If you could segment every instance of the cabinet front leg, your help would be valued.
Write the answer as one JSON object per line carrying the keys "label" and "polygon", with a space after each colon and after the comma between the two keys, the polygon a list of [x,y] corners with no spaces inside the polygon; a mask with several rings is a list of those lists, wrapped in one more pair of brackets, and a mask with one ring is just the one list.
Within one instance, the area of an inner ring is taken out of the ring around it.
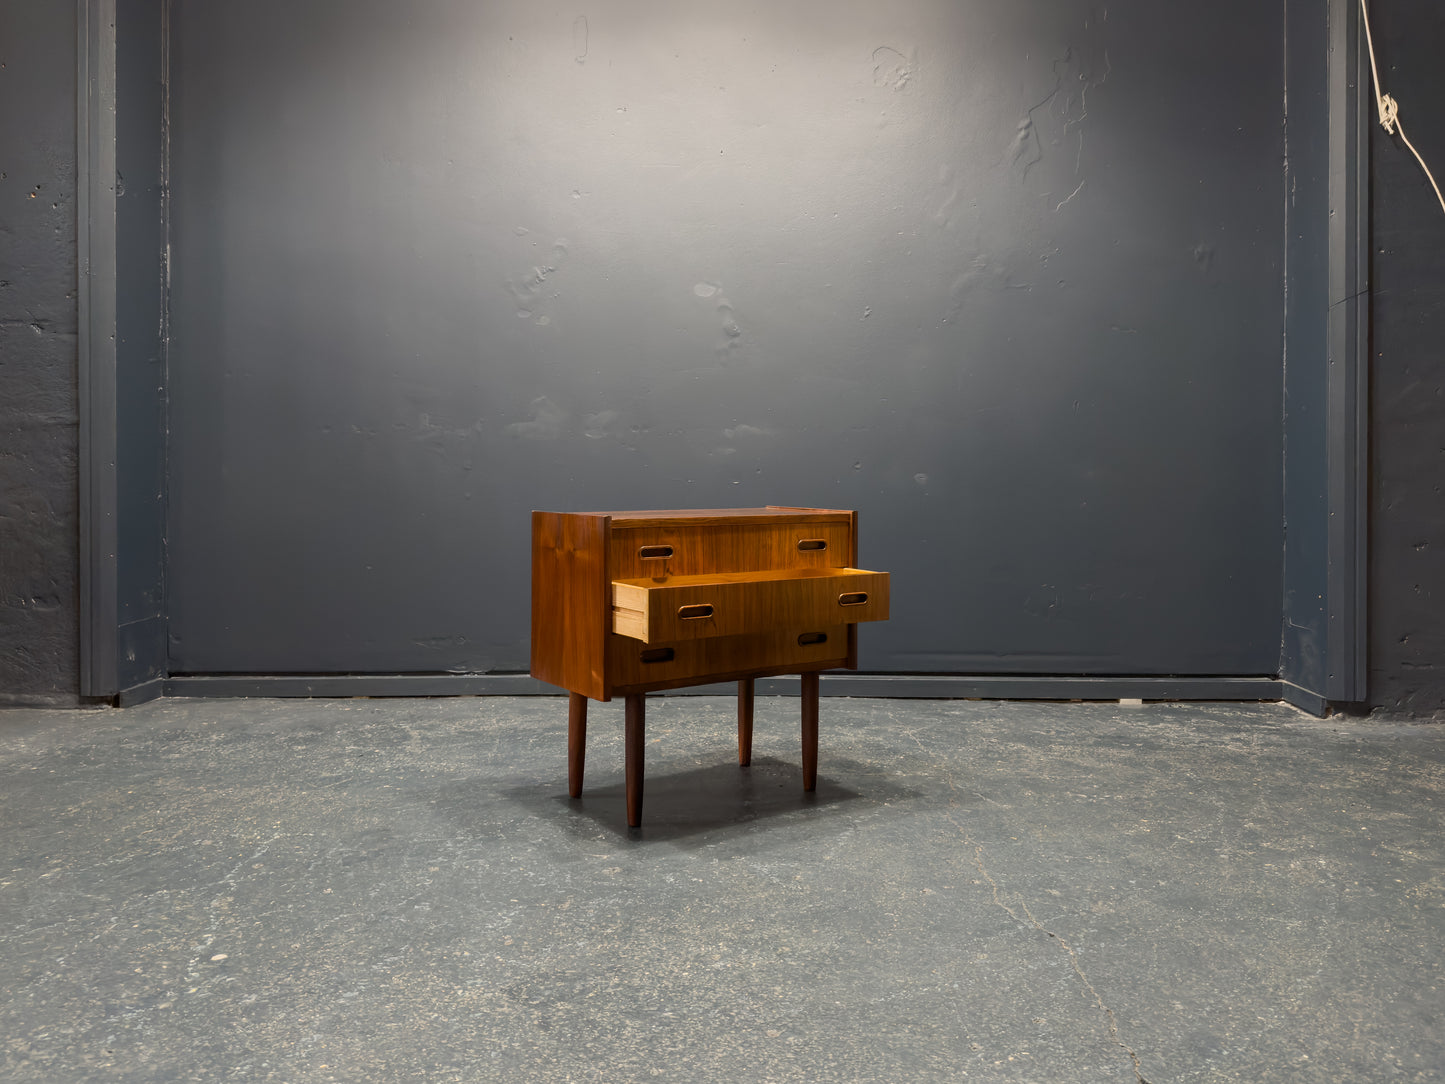
{"label": "cabinet front leg", "polygon": [[643,762],[645,719],[645,693],[626,694],[625,703],[625,785],[627,820],[629,827],[640,827],[643,791]]}
{"label": "cabinet front leg", "polygon": [[802,704],[802,762],[804,790],[809,793],[816,789],[818,751],[819,675],[815,670],[801,674]]}
{"label": "cabinet front leg", "polygon": [[569,698],[568,751],[568,777],[569,793],[572,798],[579,797],[582,789],[585,755],[587,709],[587,697],[579,693],[571,692]]}
{"label": "cabinet front leg", "polygon": [[746,678],[738,681],[738,754],[740,766],[750,766],[752,746],[755,692],[754,679]]}

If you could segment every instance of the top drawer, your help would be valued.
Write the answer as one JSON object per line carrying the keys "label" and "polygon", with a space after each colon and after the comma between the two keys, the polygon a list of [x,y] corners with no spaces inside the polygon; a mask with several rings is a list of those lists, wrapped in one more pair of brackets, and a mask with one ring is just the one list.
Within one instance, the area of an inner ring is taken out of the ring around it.
{"label": "top drawer", "polygon": [[666,642],[784,630],[805,631],[844,624],[888,619],[889,574],[846,568],[707,574],[656,579],[614,580],[613,585],[613,632],[647,643]]}
{"label": "top drawer", "polygon": [[851,564],[851,523],[844,521],[693,526],[684,524],[646,527],[613,527],[609,545],[609,580],[671,577],[709,573],[779,569],[842,568]]}

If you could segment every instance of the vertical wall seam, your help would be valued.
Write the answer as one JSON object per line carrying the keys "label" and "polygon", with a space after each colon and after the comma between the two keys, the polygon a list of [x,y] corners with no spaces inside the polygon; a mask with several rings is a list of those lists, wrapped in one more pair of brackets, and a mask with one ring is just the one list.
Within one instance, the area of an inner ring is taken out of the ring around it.
{"label": "vertical wall seam", "polygon": [[107,697],[117,693],[118,609],[116,436],[116,176],[115,147],[116,53],[115,0],[77,0],[77,285],[78,490],[80,533],[80,614],[81,696]]}
{"label": "vertical wall seam", "polygon": [[1289,579],[1288,544],[1289,443],[1288,430],[1290,279],[1290,238],[1292,223],[1290,199],[1289,110],[1289,0],[1282,0],[1281,10],[1282,28],[1282,125],[1283,153],[1282,188],[1283,207],[1282,262],[1281,385],[1280,415],[1279,419],[1281,446],[1280,471],[1281,475],[1280,532],[1280,645],[1278,675],[1284,676],[1286,665]]}
{"label": "vertical wall seam", "polygon": [[161,99],[160,224],[161,279],[159,325],[161,435],[161,488],[158,496],[161,521],[161,563],[160,606],[165,645],[160,660],[162,678],[170,675],[170,491],[170,346],[172,259],[171,226],[171,188],[172,0],[161,0]]}

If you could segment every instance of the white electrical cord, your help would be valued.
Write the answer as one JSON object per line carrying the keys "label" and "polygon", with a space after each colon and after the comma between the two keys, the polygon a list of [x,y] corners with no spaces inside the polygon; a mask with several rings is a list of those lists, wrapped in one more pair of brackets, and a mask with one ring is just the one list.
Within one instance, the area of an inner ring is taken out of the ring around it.
{"label": "white electrical cord", "polygon": [[1403,127],[1398,118],[1398,103],[1389,95],[1381,93],[1378,73],[1370,29],[1366,0],[1360,0],[1369,55],[1380,124],[1388,134],[1397,134],[1416,158],[1435,192],[1443,211],[1445,211],[1445,198],[1424,160],[1405,134]]}

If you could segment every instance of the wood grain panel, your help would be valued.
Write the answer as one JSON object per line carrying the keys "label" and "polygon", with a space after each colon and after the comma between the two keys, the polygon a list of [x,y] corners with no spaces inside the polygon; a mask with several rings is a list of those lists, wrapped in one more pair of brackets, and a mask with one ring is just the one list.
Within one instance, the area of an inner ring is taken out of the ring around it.
{"label": "wood grain panel", "polygon": [[609,520],[603,515],[533,512],[531,666],[531,676],[597,700],[607,700],[606,655],[611,606],[610,584],[606,574],[606,555]]}
{"label": "wood grain panel", "polygon": [[[826,627],[771,631],[760,635],[725,637],[649,645],[614,635],[610,671],[612,689],[617,693],[631,688],[668,688],[708,681],[729,680],[747,673],[795,673],[802,669],[827,669],[842,666],[848,642],[846,626],[836,625]],[[799,635],[825,633],[826,641],[799,645]],[[671,656],[656,662],[642,662],[645,656],[662,656],[671,651]]]}
{"label": "wood grain panel", "polygon": [[[712,527],[680,523],[648,527],[613,527],[609,573],[612,580],[698,574],[727,571],[755,571],[792,568],[847,568],[852,562],[851,526],[847,518],[809,522],[729,523]],[[671,549],[670,557],[644,557],[646,550]],[[799,548],[800,543],[815,546],[821,542],[825,548]]]}

